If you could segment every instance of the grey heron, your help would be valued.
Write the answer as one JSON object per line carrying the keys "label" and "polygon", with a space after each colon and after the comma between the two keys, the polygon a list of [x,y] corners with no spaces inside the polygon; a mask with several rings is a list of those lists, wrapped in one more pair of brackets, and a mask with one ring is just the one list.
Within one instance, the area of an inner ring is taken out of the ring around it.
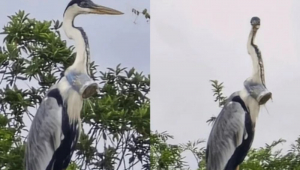
{"label": "grey heron", "polygon": [[248,52],[252,59],[253,67],[253,71],[252,76],[245,80],[243,89],[232,94],[227,100],[223,108],[217,118],[212,128],[208,141],[206,152],[206,158],[207,170],[238,170],[240,165],[244,160],[252,144],[254,138],[256,121],[260,109],[260,105],[264,105],[272,96],[272,93],[266,88],[265,81],[264,69],[262,57],[259,49],[254,43],[255,37],[260,25],[260,19],[257,17],[253,17],[250,22],[252,27],[248,40],[247,45]]}
{"label": "grey heron", "polygon": [[38,109],[30,128],[26,145],[26,152],[25,156],[26,170],[59,170],[66,169],[69,164],[81,131],[81,121],[80,114],[83,103],[83,99],[90,97],[97,91],[98,87],[97,83],[90,78],[89,65],[89,49],[87,37],[83,29],[79,27],[75,27],[73,23],[76,16],[80,14],[96,14],[121,15],[122,13],[116,10],[95,4],[90,0],[71,0],[67,6],[64,13],[63,24],[63,28],[68,38],[75,40],[76,50],[76,58],[73,64],[67,68],[62,79],[50,88]]}

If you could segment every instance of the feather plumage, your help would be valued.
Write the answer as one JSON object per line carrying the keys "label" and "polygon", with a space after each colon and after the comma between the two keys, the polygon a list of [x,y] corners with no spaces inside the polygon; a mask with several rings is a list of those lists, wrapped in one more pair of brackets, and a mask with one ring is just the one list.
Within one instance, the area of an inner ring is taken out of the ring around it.
{"label": "feather plumage", "polygon": [[253,138],[253,134],[251,120],[249,112],[246,106],[239,96],[234,96],[231,100],[227,102],[219,115],[216,120],[212,129],[211,133],[209,137],[207,149],[207,170],[232,170],[236,168],[244,159],[247,153],[250,148]]}

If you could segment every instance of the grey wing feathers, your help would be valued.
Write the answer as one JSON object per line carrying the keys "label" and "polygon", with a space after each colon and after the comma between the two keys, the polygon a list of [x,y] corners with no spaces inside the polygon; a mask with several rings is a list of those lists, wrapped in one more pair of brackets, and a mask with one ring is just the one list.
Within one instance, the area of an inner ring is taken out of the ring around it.
{"label": "grey wing feathers", "polygon": [[235,151],[236,147],[240,145],[245,134],[245,112],[240,104],[236,102],[228,102],[224,107],[215,122],[208,140],[207,166],[207,170],[222,170],[225,168],[226,164]]}
{"label": "grey wing feathers", "polygon": [[45,170],[51,159],[56,148],[59,146],[60,142],[61,128],[60,130],[61,118],[61,109],[58,105],[56,99],[49,97],[50,98],[45,98],[38,109],[34,119],[32,123],[28,137],[26,148],[26,170],[40,170],[44,169]]}

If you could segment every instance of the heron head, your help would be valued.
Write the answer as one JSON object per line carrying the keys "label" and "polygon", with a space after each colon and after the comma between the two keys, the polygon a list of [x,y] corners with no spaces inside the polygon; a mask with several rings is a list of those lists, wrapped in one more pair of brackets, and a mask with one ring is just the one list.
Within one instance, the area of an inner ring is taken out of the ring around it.
{"label": "heron head", "polygon": [[244,85],[249,95],[255,99],[259,104],[260,105],[264,105],[271,97],[272,99],[272,93],[266,88],[264,84],[259,83],[255,83],[251,81],[247,80],[244,83]]}
{"label": "heron head", "polygon": [[89,0],[71,0],[66,8],[65,13],[69,10],[73,12],[72,13],[76,15],[83,14],[91,14],[108,15],[122,15],[123,13],[114,9],[99,5],[95,4],[93,1]]}
{"label": "heron head", "polygon": [[252,26],[252,28],[256,30],[259,29],[260,25],[260,18],[256,17],[252,17],[251,21],[250,22]]}

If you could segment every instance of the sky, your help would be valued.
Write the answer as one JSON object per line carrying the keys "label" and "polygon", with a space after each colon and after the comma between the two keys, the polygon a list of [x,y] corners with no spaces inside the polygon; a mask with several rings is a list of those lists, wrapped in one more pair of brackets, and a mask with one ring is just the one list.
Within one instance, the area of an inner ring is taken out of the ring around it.
{"label": "sky", "polygon": [[[75,19],[75,25],[83,28],[87,34],[89,41],[91,60],[95,62],[99,66],[97,71],[106,71],[107,67],[115,68],[120,62],[123,67],[131,68],[134,67],[136,70],[145,74],[150,74],[150,22],[147,22],[143,15],[137,16],[131,12],[133,8],[139,11],[143,11],[145,8],[149,10],[150,6],[150,0],[128,0],[124,1],[110,0],[93,0],[94,3],[118,10],[124,13],[124,15],[114,16],[85,15],[79,16]],[[0,24],[1,30],[5,24],[6,25],[9,20],[8,16],[12,15],[19,10],[25,10],[26,13],[30,13],[29,17],[39,20],[63,20],[63,13],[69,1],[69,0],[60,1],[56,0],[11,0],[1,2],[0,11]],[[69,40],[65,35],[63,29],[61,28],[62,39],[67,40],[67,45],[74,45],[73,40]],[[32,122],[26,117],[24,117],[25,124],[29,127]],[[23,82],[19,87],[28,88]],[[29,109],[30,110],[35,116],[35,109]],[[38,84],[30,83],[30,85],[36,86]],[[2,34],[0,38],[1,40],[4,36]],[[6,85],[2,84],[0,86],[4,87]],[[101,146],[98,147],[102,149]]]}
{"label": "sky", "polygon": [[[252,75],[252,61],[247,52],[246,44],[251,27],[250,21],[253,16],[258,16],[261,20],[261,25],[256,38],[256,43],[261,51],[265,66],[266,86],[273,94],[273,101],[269,101],[261,110],[257,122],[255,138],[252,146],[257,148],[280,138],[287,139],[286,143],[281,147],[287,150],[300,134],[299,122],[300,116],[299,110],[300,78],[300,29],[299,12],[300,2],[295,0],[287,1],[278,1],[268,0],[262,1],[254,0],[240,1],[236,0],[218,1],[191,0],[187,1],[177,0],[151,0],[151,37],[150,41],[151,51],[151,130],[168,131],[175,139],[168,142],[176,144],[201,139],[207,140],[212,127],[205,122],[212,116],[217,116],[221,110],[214,101],[210,80],[217,80],[225,83],[224,94],[229,97],[233,92],[243,89],[243,81]],[[188,163],[192,169],[196,169],[197,165],[195,160],[191,154],[186,154]]]}

